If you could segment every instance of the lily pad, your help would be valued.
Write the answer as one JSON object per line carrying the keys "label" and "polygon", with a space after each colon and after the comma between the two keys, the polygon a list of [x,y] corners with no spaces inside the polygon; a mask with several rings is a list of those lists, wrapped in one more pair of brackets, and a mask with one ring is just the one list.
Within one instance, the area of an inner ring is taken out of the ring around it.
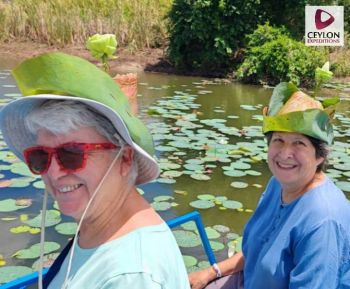
{"label": "lily pad", "polygon": [[29,207],[29,205],[25,206],[20,206],[16,205],[16,200],[12,199],[6,199],[1,201],[0,202],[0,212],[10,212],[26,208],[27,207]]}
{"label": "lily pad", "polygon": [[[13,257],[15,257],[19,259],[34,259],[39,257],[40,255],[40,243],[38,243],[33,245],[29,248],[20,250],[13,254]],[[60,246],[58,243],[54,242],[45,242],[44,245],[44,253],[47,254],[48,254],[57,250],[61,247]]]}
{"label": "lily pad", "polygon": [[202,174],[191,174],[190,177],[197,180],[204,181],[210,180],[210,177],[206,175]]}
{"label": "lily pad", "polygon": [[183,258],[186,268],[195,266],[197,263],[197,259],[195,257],[187,255],[183,255]]}
{"label": "lily pad", "polygon": [[168,202],[154,202],[150,205],[157,211],[165,211],[171,208],[172,206],[172,204]]}
{"label": "lily pad", "polygon": [[211,227],[206,227],[205,230],[207,235],[209,239],[216,239],[220,237],[221,236],[219,232],[213,228]]}
{"label": "lily pad", "polygon": [[229,200],[225,200],[227,201],[224,201],[222,205],[224,205],[222,206],[228,209],[239,209],[243,207],[243,204],[237,201]]}
{"label": "lily pad", "polygon": [[[55,210],[47,210],[46,213],[45,223],[45,227],[48,227],[56,225],[61,222],[61,214],[59,211]],[[25,223],[30,226],[40,228],[41,226],[42,214],[40,213],[39,215],[34,218],[24,222]]]}
{"label": "lily pad", "polygon": [[201,241],[200,237],[196,234],[190,231],[178,230],[173,230],[173,233],[177,242],[180,247],[189,248],[195,247],[201,245]]}
{"label": "lily pad", "polygon": [[215,203],[213,201],[209,200],[197,200],[190,202],[190,206],[195,208],[198,209],[208,209],[215,206]]}
{"label": "lily pad", "polygon": [[74,235],[76,232],[77,228],[77,224],[74,222],[64,222],[66,223],[61,223],[55,226],[55,230],[60,234],[65,235]]}
{"label": "lily pad", "polygon": [[247,188],[248,186],[248,184],[244,182],[240,182],[236,181],[237,182],[233,182],[229,185],[235,188]]}
{"label": "lily pad", "polygon": [[0,284],[8,283],[9,282],[13,280],[28,274],[32,273],[32,269],[28,267],[24,266],[6,266],[0,268]]}
{"label": "lily pad", "polygon": [[225,248],[225,245],[222,243],[215,241],[210,240],[210,245],[212,249],[214,252],[219,251]]}
{"label": "lily pad", "polygon": [[[51,267],[51,266],[57,257],[58,257],[59,253],[52,253],[43,256],[43,266],[44,268],[48,268]],[[33,271],[38,271],[40,268],[40,259],[39,259],[35,261],[32,266]]]}

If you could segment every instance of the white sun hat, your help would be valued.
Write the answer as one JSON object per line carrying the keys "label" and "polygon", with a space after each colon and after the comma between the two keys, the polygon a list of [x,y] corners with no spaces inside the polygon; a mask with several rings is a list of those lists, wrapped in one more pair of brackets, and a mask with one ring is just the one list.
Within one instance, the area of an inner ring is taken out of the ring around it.
{"label": "white sun hat", "polygon": [[24,161],[23,150],[36,144],[36,137],[25,126],[24,119],[31,111],[47,100],[71,100],[83,103],[91,107],[109,120],[126,143],[134,149],[138,170],[138,175],[136,179],[136,185],[149,182],[157,178],[159,174],[159,168],[154,156],[154,148],[151,134],[142,121],[132,114],[128,100],[111,77],[86,60],[62,53],[48,53],[25,61],[13,70],[13,74],[24,97],[19,98],[5,105],[0,112],[0,126],[4,140],[17,157]]}

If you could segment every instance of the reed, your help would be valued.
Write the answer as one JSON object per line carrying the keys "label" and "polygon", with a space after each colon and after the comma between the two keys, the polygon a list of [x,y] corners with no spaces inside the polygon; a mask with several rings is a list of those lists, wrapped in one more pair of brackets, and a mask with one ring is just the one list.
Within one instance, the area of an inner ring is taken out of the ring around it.
{"label": "reed", "polygon": [[19,40],[28,40],[58,46],[64,46],[70,44],[84,44],[87,38],[94,34],[114,33],[117,37],[119,46],[128,47],[132,49],[138,49],[161,46],[165,43],[167,36],[167,24],[166,15],[170,8],[173,0],[10,0],[0,0],[0,41]]}

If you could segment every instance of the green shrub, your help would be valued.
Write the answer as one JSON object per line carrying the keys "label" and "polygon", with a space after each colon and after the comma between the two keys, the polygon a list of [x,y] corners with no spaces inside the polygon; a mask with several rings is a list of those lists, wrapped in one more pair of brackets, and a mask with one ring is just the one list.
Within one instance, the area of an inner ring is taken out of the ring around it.
{"label": "green shrub", "polygon": [[172,8],[169,14],[170,25],[169,28],[170,39],[169,48],[167,52],[170,60],[179,70],[196,71],[205,74],[218,73],[218,74],[227,72],[233,65],[234,52],[239,48],[243,46],[244,35],[251,32],[255,29],[259,19],[259,0],[174,0]]}
{"label": "green shrub", "polygon": [[[309,86],[313,85],[314,77],[314,72],[316,68],[321,66],[326,61],[325,52],[306,46],[302,43],[294,40],[289,37],[278,32],[277,28],[271,29],[267,27],[259,27],[253,34],[248,36],[250,45],[256,42],[257,46],[249,46],[245,59],[237,71],[237,78],[246,82],[267,84],[274,85],[282,81],[290,81],[298,85]],[[258,40],[262,30],[269,31],[274,35],[265,36],[266,42],[259,42]]]}

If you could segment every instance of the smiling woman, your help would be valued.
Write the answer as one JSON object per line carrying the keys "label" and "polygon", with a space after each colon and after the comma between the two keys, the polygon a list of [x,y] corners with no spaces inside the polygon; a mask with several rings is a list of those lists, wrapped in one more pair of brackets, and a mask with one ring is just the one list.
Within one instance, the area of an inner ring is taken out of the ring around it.
{"label": "smiling woman", "polygon": [[[193,289],[236,288],[254,289],[261,288],[277,289],[298,288],[345,289],[350,283],[350,226],[348,221],[350,217],[350,206],[342,191],[325,175],[324,171],[329,151],[327,146],[333,142],[333,129],[331,123],[331,117],[323,108],[322,104],[302,93],[293,84],[281,83],[275,88],[268,108],[264,109],[263,129],[268,141],[268,165],[273,175],[261,197],[257,208],[244,230],[242,252],[237,254],[213,267],[190,275],[190,282]],[[244,281],[242,275],[244,271]]]}
{"label": "smiling woman", "polygon": [[[58,258],[43,282],[39,276],[39,288],[55,289],[60,288],[153,288],[189,288],[184,263],[174,237],[169,228],[161,218],[136,190],[136,185],[147,183],[157,178],[159,171],[158,165],[153,157],[154,149],[151,135],[142,122],[131,113],[127,99],[122,93],[112,78],[85,60],[61,53],[49,53],[24,61],[14,71],[15,78],[24,96],[7,104],[1,111],[0,124],[4,139],[9,147],[20,159],[25,161],[32,172],[41,175],[46,187],[43,204],[43,216],[46,210],[47,192],[51,194],[57,202],[62,213],[73,217],[78,224],[74,239]],[[43,220],[41,241],[43,247],[45,222]],[[43,259],[43,250],[41,250],[41,268]]]}

